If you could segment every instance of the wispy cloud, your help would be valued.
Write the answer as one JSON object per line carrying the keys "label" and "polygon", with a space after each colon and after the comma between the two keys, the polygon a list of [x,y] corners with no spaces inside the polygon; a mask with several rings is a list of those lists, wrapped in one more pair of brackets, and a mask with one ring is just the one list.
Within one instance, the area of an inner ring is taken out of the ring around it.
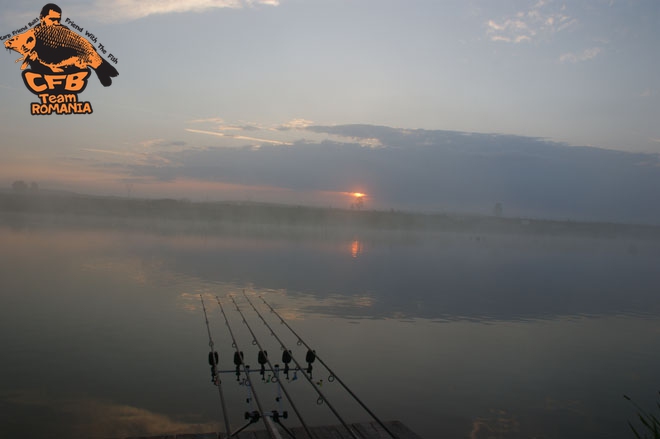
{"label": "wispy cloud", "polygon": [[28,409],[39,410],[60,419],[80,419],[75,425],[70,427],[63,427],[59,430],[67,429],[69,435],[79,437],[98,437],[100,431],[111,437],[144,436],[151,436],[166,433],[171,434],[216,431],[222,429],[216,422],[187,423],[176,420],[162,414],[138,407],[91,399],[67,399],[54,397],[33,391],[19,391],[2,397],[2,402],[24,407]]}
{"label": "wispy cloud", "polygon": [[595,47],[586,49],[580,53],[573,53],[571,52],[560,55],[559,61],[562,63],[568,62],[573,63],[581,62],[591,60],[597,57],[603,50],[599,47]]}
{"label": "wispy cloud", "polygon": [[540,0],[530,8],[505,17],[488,20],[486,24],[488,34],[491,41],[499,42],[516,43],[529,42],[542,35],[553,34],[568,28],[578,21],[565,13],[566,6],[562,6],[558,8],[554,6],[552,1]]}
{"label": "wispy cloud", "polygon": [[88,153],[110,156],[114,157],[123,164],[159,165],[171,165],[172,163],[170,160],[155,152],[139,152],[129,151],[109,150],[94,148],[82,148],[80,151]]}
{"label": "wispy cloud", "polygon": [[178,13],[193,12],[199,13],[214,9],[231,8],[236,9],[246,7],[252,7],[261,5],[274,6],[279,6],[279,0],[117,0],[103,1],[97,0],[89,14],[95,16],[101,20],[106,21],[130,21],[140,19],[152,15]]}
{"label": "wispy cloud", "polygon": [[136,158],[141,158],[145,155],[132,152],[124,151],[108,150],[92,148],[82,148],[81,151],[96,153],[107,154],[116,156]]}
{"label": "wispy cloud", "polygon": [[259,138],[252,137],[239,135],[235,135],[227,134],[222,132],[202,130],[192,129],[184,129],[188,132],[210,135],[219,137],[223,137],[235,139],[240,140],[246,140],[254,142],[263,143],[267,143],[279,145],[291,145],[291,143],[276,140]]}
{"label": "wispy cloud", "polygon": [[208,123],[223,124],[224,122],[225,121],[221,118],[217,117],[210,117],[212,118],[196,119],[190,120],[189,123]]}
{"label": "wispy cloud", "polygon": [[279,126],[277,129],[282,130],[303,130],[312,125],[314,122],[304,119],[300,118],[298,119],[294,119],[290,121]]}
{"label": "wispy cloud", "polygon": [[157,149],[178,149],[182,148],[186,146],[186,142],[182,141],[170,141],[160,138],[155,139],[148,139],[137,143],[144,149],[150,150]]}
{"label": "wispy cloud", "polygon": [[248,121],[239,121],[229,122],[219,117],[212,117],[208,118],[198,119],[188,121],[188,123],[196,127],[186,128],[187,132],[210,135],[230,139],[253,141],[253,146],[261,146],[262,144],[283,145],[290,145],[299,140],[300,132],[306,131],[309,126],[313,125],[312,121],[302,118],[293,119],[284,123],[270,124],[266,124]]}

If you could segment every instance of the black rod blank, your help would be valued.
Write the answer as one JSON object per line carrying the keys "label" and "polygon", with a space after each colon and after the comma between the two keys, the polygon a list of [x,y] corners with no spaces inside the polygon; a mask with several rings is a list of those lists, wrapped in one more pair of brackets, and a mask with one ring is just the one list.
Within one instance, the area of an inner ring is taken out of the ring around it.
{"label": "black rod blank", "polygon": [[[271,424],[265,420],[265,413],[259,400],[257,394],[256,390],[253,385],[246,367],[243,361],[240,362],[242,367],[258,408],[261,417],[268,433],[271,438],[277,438],[279,435],[274,432]],[[216,295],[216,299],[219,306],[232,339],[232,345],[239,354],[240,357],[240,351],[232,330],[219,298]]]}
{"label": "black rod blank", "polygon": [[221,385],[222,384],[218,374],[218,354],[214,349],[214,343],[211,334],[209,323],[205,306],[202,295],[200,294],[201,303],[202,303],[205,320],[208,334],[210,351],[209,356],[209,361],[212,367],[212,373],[214,382],[217,385],[221,402],[225,429],[227,436],[231,436],[230,425],[224,397]]}
{"label": "black rod blank", "polygon": [[[383,429],[394,439],[398,439],[398,436],[393,433],[349,388],[330,368],[316,353],[316,358],[328,371],[334,379],[342,385],[342,386]],[[279,314],[276,310],[263,299],[263,297],[259,296],[262,302],[279,318],[281,323],[285,325],[293,334],[308,350],[308,352],[315,352],[311,348],[295,331]],[[256,311],[256,309],[246,294],[245,296]],[[262,320],[265,321],[257,311]]]}
{"label": "black rod blank", "polygon": [[[348,431],[354,439],[358,439],[353,431],[343,419],[336,410],[327,399],[316,385],[315,385],[307,374],[303,373],[303,375],[316,391],[319,394],[320,398],[319,400],[325,402],[337,418]],[[244,292],[245,297],[254,310],[276,339],[284,350],[288,350],[284,344],[254,305],[249,298]],[[292,358],[298,369],[303,370],[303,368],[293,355]]]}
{"label": "black rod blank", "polygon": [[[241,310],[236,302],[233,297],[230,297],[236,309],[239,313],[243,321],[247,327],[257,345],[259,349],[259,353],[260,363],[262,357],[265,364],[266,362],[271,369],[271,370],[275,370],[268,357],[258,340],[254,332],[248,323],[243,314]],[[278,375],[277,379],[281,387],[284,392],[286,397],[301,423],[303,427],[309,438],[313,438],[312,434],[299,412],[282,381]]]}

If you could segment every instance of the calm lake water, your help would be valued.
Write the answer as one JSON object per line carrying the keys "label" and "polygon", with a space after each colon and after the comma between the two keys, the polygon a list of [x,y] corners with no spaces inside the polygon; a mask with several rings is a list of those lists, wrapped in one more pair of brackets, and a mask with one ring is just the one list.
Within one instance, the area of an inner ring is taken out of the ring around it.
{"label": "calm lake water", "polygon": [[[620,237],[604,239],[564,236],[421,233],[236,228],[208,233],[199,227],[187,232],[187,226],[96,227],[37,223],[0,227],[0,344],[3,354],[0,364],[0,437],[102,438],[223,430],[218,391],[210,382],[207,333],[199,298],[203,293],[222,369],[233,369],[231,340],[214,297],[219,296],[248,363],[257,368],[257,348],[228,297],[233,294],[274,363],[280,363],[280,347],[241,295],[244,289],[297,358],[304,359],[305,351],[258,299],[264,297],[382,420],[400,420],[424,438],[632,438],[627,421],[634,420],[635,410],[621,395],[627,394],[651,410],[660,387],[660,244]],[[287,383],[308,425],[339,423],[306,382],[300,379]],[[369,416],[351,401],[317,361],[313,379],[348,421],[369,421]],[[247,390],[228,374],[222,377],[232,427],[243,425],[243,413],[253,408],[246,402]],[[255,390],[267,410],[277,409],[275,384],[261,383],[257,373]],[[299,424],[287,404],[289,427]]]}

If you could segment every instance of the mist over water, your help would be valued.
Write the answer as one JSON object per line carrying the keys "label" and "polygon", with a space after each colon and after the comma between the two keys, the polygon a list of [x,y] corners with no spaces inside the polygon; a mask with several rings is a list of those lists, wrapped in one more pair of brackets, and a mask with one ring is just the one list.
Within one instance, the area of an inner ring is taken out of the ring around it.
{"label": "mist over water", "polygon": [[[649,408],[657,392],[660,357],[659,327],[660,241],[614,236],[606,238],[567,235],[422,232],[357,229],[290,229],[279,227],[237,227],[210,232],[183,224],[177,228],[114,226],[36,220],[28,223],[0,226],[0,271],[2,303],[0,310],[0,341],[6,360],[0,363],[0,437],[119,437],[223,430],[217,390],[211,384],[207,361],[208,341],[198,294],[206,297],[212,334],[221,357],[220,369],[233,369],[231,340],[213,298],[220,297],[248,363],[257,368],[257,350],[227,296],[234,295],[275,362],[279,362],[280,348],[241,295],[243,290],[259,304],[258,296],[267,299],[382,420],[399,419],[424,438],[627,437],[634,410],[622,397],[625,392]],[[317,408],[316,397],[300,379],[290,384],[309,424],[338,424],[330,412]],[[366,421],[370,418],[331,383],[321,365],[315,365],[315,377],[349,421]],[[242,426],[246,389],[227,374],[224,384],[232,426]],[[297,354],[304,358],[304,351],[262,304],[259,309]],[[268,406],[275,406],[273,384],[258,384]]]}

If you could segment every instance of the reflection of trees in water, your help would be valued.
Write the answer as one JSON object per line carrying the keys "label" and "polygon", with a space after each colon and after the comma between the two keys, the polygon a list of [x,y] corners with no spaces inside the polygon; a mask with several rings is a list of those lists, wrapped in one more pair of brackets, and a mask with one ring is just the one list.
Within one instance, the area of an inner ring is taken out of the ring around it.
{"label": "reflection of trees in water", "polygon": [[9,213],[0,215],[0,224],[9,227],[13,231],[21,231],[27,229],[30,224],[30,220],[28,215],[22,214]]}
{"label": "reflection of trees in water", "polygon": [[[322,299],[332,294],[355,297],[367,294],[374,299],[374,305],[353,310],[325,308],[319,312],[367,316],[402,316],[441,319],[493,319],[550,318],[573,315],[660,315],[660,301],[653,291],[660,283],[660,245],[654,234],[658,228],[630,229],[624,225],[563,223],[499,218],[470,218],[397,212],[377,212],[252,204],[212,203],[207,204],[173,200],[106,199],[69,196],[25,196],[3,192],[0,196],[0,223],[16,230],[54,225],[71,229],[92,228],[102,233],[126,230],[164,237],[172,256],[170,269],[212,281],[231,279],[239,284],[252,283],[261,288],[282,289],[292,294],[310,294]],[[175,235],[201,239],[189,248],[180,248],[167,239]],[[489,225],[504,224],[508,233],[493,233]],[[508,225],[522,229],[524,233],[512,233]]]}
{"label": "reflection of trees in water", "polygon": [[[183,220],[126,219],[126,225],[116,218],[84,217],[67,222],[72,217],[15,212],[0,212],[0,224],[9,229],[92,230],[109,235],[129,231],[137,242],[158,243],[157,254],[162,256],[163,270],[213,283],[230,281],[238,285],[253,285],[257,288],[287,291],[287,295],[309,295],[318,299],[318,314],[368,317],[425,318],[447,320],[491,320],[550,319],[562,316],[660,315],[660,299],[655,292],[660,284],[660,244],[655,240],[578,238],[570,236],[516,235],[410,231],[344,227],[312,228],[259,225],[227,224],[215,229]],[[337,304],[322,302],[333,295],[351,298],[368,296],[374,300],[368,307],[358,306],[351,300]]]}

